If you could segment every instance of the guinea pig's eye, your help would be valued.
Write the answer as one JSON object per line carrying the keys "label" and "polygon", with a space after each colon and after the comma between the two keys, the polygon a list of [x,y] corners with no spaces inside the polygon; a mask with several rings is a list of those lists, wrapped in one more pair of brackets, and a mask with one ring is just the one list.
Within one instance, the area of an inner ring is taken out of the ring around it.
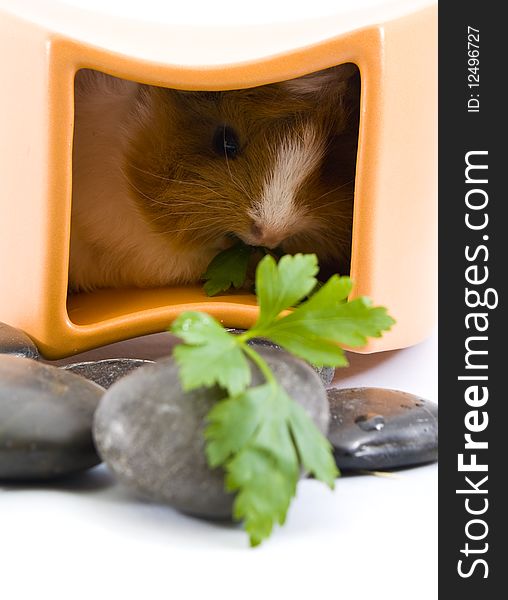
{"label": "guinea pig's eye", "polygon": [[234,129],[226,125],[222,125],[217,128],[214,134],[212,142],[214,151],[221,156],[225,156],[229,159],[233,159],[240,153],[240,145],[238,137]]}

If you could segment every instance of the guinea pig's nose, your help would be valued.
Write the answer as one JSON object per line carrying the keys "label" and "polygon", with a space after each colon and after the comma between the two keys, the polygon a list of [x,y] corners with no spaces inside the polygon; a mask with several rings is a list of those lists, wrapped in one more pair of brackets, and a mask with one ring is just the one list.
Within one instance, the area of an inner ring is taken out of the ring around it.
{"label": "guinea pig's nose", "polygon": [[269,248],[275,248],[282,242],[285,236],[281,230],[258,222],[253,222],[250,227],[249,244],[257,246],[263,246]]}

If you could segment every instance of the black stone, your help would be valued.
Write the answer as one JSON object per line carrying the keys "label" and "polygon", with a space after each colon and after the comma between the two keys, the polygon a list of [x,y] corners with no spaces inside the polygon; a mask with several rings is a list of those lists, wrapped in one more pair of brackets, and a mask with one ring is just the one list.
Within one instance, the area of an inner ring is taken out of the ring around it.
{"label": "black stone", "polygon": [[104,391],[101,387],[67,371],[26,358],[4,355],[0,355],[0,480],[45,480],[80,471],[91,467],[101,462],[94,448],[91,430],[94,411]]}
{"label": "black stone", "polygon": [[353,469],[379,470],[420,464],[438,460],[438,410],[437,405],[414,395],[395,390],[376,388],[347,388],[345,389],[331,389],[327,391],[330,408],[330,427],[328,437],[333,446],[337,466],[342,470]]}
{"label": "black stone", "polygon": [[[184,512],[198,516],[216,519],[231,519],[233,496],[224,492],[224,475],[221,469],[210,470],[204,452],[204,437],[205,417],[215,402],[223,398],[225,393],[217,388],[203,388],[185,393],[181,390],[177,366],[170,357],[154,365],[140,369],[120,380],[105,393],[95,416],[94,433],[97,448],[103,459],[122,482],[151,499],[164,502]],[[325,389],[316,373],[305,363],[284,352],[264,348],[260,351],[281,384],[292,397],[301,404],[323,433],[328,429],[329,415]],[[264,381],[257,369],[253,369],[253,386]]]}
{"label": "black stone", "polygon": [[[324,386],[328,387],[331,383],[334,377],[335,371],[334,367],[319,367],[311,365],[321,379]],[[261,347],[272,348],[275,350],[284,351],[280,346],[268,340],[261,338],[254,338],[247,343],[255,348]],[[243,330],[228,328],[228,332],[236,334],[240,334],[244,332]]]}
{"label": "black stone", "polygon": [[5,354],[35,359],[39,358],[39,353],[37,347],[29,337],[23,332],[0,321],[0,355]]}
{"label": "black stone", "polygon": [[135,369],[149,364],[153,364],[154,361],[141,359],[129,358],[111,358],[95,361],[90,361],[74,363],[65,365],[61,368],[72,372],[98,384],[104,388],[108,388],[119,379],[123,377]]}

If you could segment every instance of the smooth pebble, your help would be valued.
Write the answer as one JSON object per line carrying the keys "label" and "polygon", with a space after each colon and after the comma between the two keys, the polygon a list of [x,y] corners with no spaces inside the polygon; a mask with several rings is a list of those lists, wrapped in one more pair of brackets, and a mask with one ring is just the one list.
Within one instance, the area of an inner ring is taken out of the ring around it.
{"label": "smooth pebble", "polygon": [[437,405],[412,394],[390,389],[364,387],[360,388],[329,389],[327,393],[330,406],[330,426],[328,437],[333,446],[336,463],[340,469],[351,469],[380,470],[420,464],[437,460],[438,452],[438,410]]}
{"label": "smooth pebble", "polygon": [[[127,375],[111,387],[103,397],[95,416],[94,435],[99,453],[110,468],[123,483],[153,500],[165,502],[185,513],[215,519],[231,519],[233,496],[224,492],[224,474],[222,469],[209,469],[204,452],[204,437],[205,417],[215,402],[224,397],[224,392],[217,388],[202,388],[184,393],[180,386],[177,365],[169,358]],[[259,351],[268,363],[280,383],[292,397],[302,405],[324,435],[328,428],[329,416],[326,392],[317,374],[305,363],[284,352],[263,348]],[[253,386],[264,381],[257,368],[253,368]]]}
{"label": "smooth pebble", "polygon": [[[335,368],[331,367],[319,367],[312,365],[311,366],[319,376],[324,386],[328,387],[331,383],[334,377],[335,372]],[[247,343],[255,348],[259,347],[274,348],[272,349],[286,352],[280,346],[268,340],[260,338],[254,338]],[[236,334],[240,334],[244,332],[244,330],[235,329],[229,328],[228,331]]]}
{"label": "smooth pebble", "polygon": [[64,365],[61,368],[74,373],[96,383],[106,389],[118,380],[137,368],[151,364],[155,361],[133,358],[111,358],[94,361],[79,362]]}
{"label": "smooth pebble", "polygon": [[39,358],[39,353],[36,346],[29,336],[22,331],[0,321],[0,355],[5,354],[35,359]]}
{"label": "smooth pebble", "polygon": [[31,359],[5,355],[0,355],[0,480],[44,480],[80,471],[92,467],[100,462],[93,443],[91,428],[94,412],[104,391],[101,387],[67,371],[37,362]]}

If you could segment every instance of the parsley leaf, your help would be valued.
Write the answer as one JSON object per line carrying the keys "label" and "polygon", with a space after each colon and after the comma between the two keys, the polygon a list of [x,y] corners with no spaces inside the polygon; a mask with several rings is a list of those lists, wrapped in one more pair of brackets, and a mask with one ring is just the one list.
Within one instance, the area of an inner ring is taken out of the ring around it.
{"label": "parsley leaf", "polygon": [[273,529],[274,521],[283,526],[291,499],[295,493],[296,483],[294,478],[287,476],[282,470],[278,468],[272,456],[264,451],[254,448],[248,447],[236,455],[227,466],[226,486],[229,491],[237,491],[236,497],[233,509],[233,517],[237,520],[243,520],[245,529],[249,536],[251,546],[257,546],[265,539],[269,537]]}
{"label": "parsley leaf", "polygon": [[263,396],[266,391],[263,385],[249,389],[235,397],[227,398],[217,403],[210,411],[207,416],[208,425],[205,431],[205,437],[208,441],[206,452],[209,464],[213,467],[217,467],[225,462],[227,458],[239,451],[253,435],[262,419]]}
{"label": "parsley leaf", "polygon": [[[207,460],[211,467],[222,467],[225,472],[225,488],[236,493],[233,511],[234,518],[242,520],[252,545],[257,545],[270,535],[275,524],[283,524],[303,468],[332,488],[338,473],[329,443],[322,435],[302,407],[295,402],[280,385],[264,360],[247,342],[259,336],[270,340],[315,365],[345,366],[348,362],[339,344],[355,346],[364,344],[369,336],[379,336],[394,323],[383,307],[372,307],[368,299],[362,297],[347,302],[352,286],[350,278],[333,276],[320,288],[316,289],[318,267],[315,255],[298,255],[281,257],[277,264],[271,255],[265,256],[258,265],[256,273],[256,289],[259,307],[259,317],[253,327],[240,335],[229,334],[213,317],[197,312],[184,312],[173,324],[170,330],[184,341],[173,350],[178,365],[183,389],[188,390],[203,386],[221,385],[227,396],[209,411],[205,431]],[[233,248],[230,256],[224,256],[209,272],[209,290],[224,289],[242,284],[246,271],[232,260]],[[252,366],[248,359],[259,369],[266,382],[250,388]],[[295,310],[281,317],[281,313],[296,305]],[[318,289],[309,299],[309,292]],[[232,273],[227,271],[233,263]]]}
{"label": "parsley leaf", "polygon": [[292,435],[303,467],[317,479],[323,481],[332,489],[334,488],[334,481],[338,473],[332,453],[330,445],[320,432],[304,410],[299,404],[292,402],[290,406],[290,416],[289,420]]}
{"label": "parsley leaf", "polygon": [[243,520],[252,546],[257,545],[270,534],[275,523],[283,524],[300,475],[300,465],[333,488],[335,478],[338,474],[328,441],[324,438],[303,409],[292,400],[281,386],[273,381],[247,390],[239,396],[221,401],[208,413],[209,424],[205,433],[209,463],[213,466],[223,465],[226,472],[226,486],[229,491],[238,491],[234,506],[234,517]]}
{"label": "parsley leaf", "polygon": [[284,310],[295,305],[312,291],[317,282],[316,275],[318,271],[317,256],[298,254],[293,256],[285,254],[277,264],[272,256],[268,255],[261,260],[256,271],[256,290],[260,311],[259,317],[254,327],[258,329],[271,322]]}
{"label": "parsley leaf", "polygon": [[242,242],[238,242],[237,244],[221,252],[215,256],[208,266],[206,272],[202,275],[202,279],[206,280],[204,287],[205,292],[210,296],[214,296],[221,292],[229,290],[232,285],[236,288],[242,287],[246,279],[249,260],[254,248],[246,245]]}
{"label": "parsley leaf", "polygon": [[254,330],[259,337],[266,337],[298,356],[318,366],[344,366],[347,362],[343,353],[336,343],[353,346],[363,346],[367,341],[367,337],[378,337],[395,322],[382,307],[372,307],[368,299],[361,297],[348,302],[344,301],[351,290],[352,285],[349,278],[334,275],[313,295],[287,316],[260,326],[256,323]]}
{"label": "parsley leaf", "polygon": [[180,376],[183,389],[188,391],[203,386],[212,386],[217,384],[225,389],[232,395],[240,393],[250,382],[251,375],[248,363],[235,337],[227,332],[217,321],[207,314],[189,311],[181,314],[173,323],[171,329],[172,333],[183,339],[185,344],[176,345],[173,355],[180,368]]}

